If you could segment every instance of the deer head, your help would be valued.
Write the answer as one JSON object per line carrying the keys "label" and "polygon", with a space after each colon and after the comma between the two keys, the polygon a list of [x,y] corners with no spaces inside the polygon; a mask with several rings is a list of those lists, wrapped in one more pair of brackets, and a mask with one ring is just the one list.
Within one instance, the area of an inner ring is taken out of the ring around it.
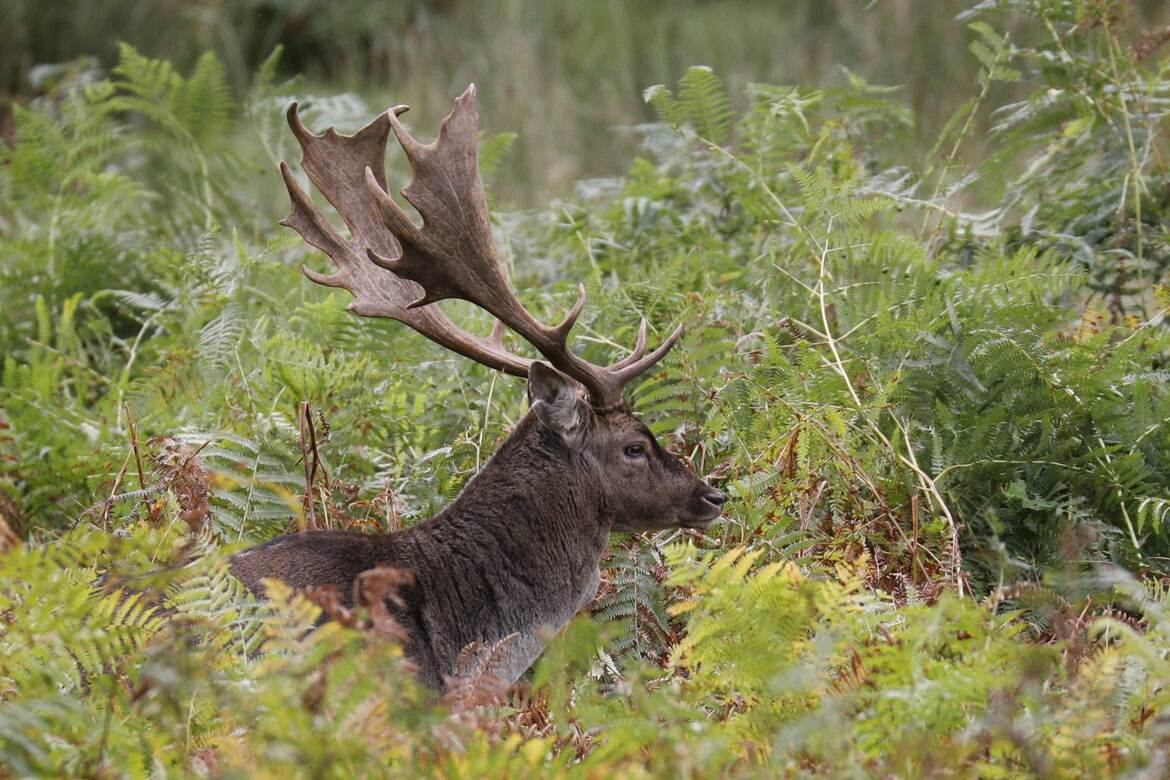
{"label": "deer head", "polygon": [[559,443],[565,461],[573,466],[578,478],[592,481],[598,488],[603,513],[616,531],[650,531],[673,527],[704,528],[720,514],[724,496],[692,474],[682,461],[662,448],[647,427],[624,407],[601,412],[594,408],[580,386],[544,364],[536,361],[530,368],[529,395],[531,413],[539,419],[546,435]]}
{"label": "deer head", "polygon": [[[322,215],[283,162],[280,168],[294,207],[284,223],[332,258],[338,270],[330,276],[305,268],[306,277],[319,284],[347,289],[354,297],[349,309],[360,316],[394,318],[444,347],[489,367],[528,378],[530,407],[547,442],[578,479],[593,480],[605,515],[614,530],[645,530],[677,526],[703,527],[720,515],[724,496],[693,475],[681,461],[664,450],[622,399],[623,388],[662,359],[682,335],[681,325],[654,350],[647,352],[647,322],[643,319],[631,354],[607,367],[588,362],[569,350],[567,338],[585,303],[584,285],[565,319],[553,327],[538,321],[522,306],[508,282],[495,252],[477,157],[477,120],[474,84],[457,99],[433,143],[421,144],[404,129],[398,118],[408,107],[394,107],[351,136],[330,130],[314,135],[303,126],[294,102],[287,119],[303,150],[302,164],[310,180],[342,217],[351,235],[343,238]],[[412,166],[413,177],[401,193],[422,218],[418,225],[388,193],[383,164],[387,140],[392,130]],[[450,297],[468,301],[497,318],[490,336],[477,336],[457,327],[437,305]],[[505,326],[527,341],[548,363],[534,361],[508,351],[502,339]]]}

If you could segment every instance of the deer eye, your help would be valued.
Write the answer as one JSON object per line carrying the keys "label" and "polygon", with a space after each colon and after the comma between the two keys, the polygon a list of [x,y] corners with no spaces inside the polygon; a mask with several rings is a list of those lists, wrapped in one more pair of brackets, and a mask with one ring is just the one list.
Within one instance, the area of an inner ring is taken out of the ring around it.
{"label": "deer eye", "polygon": [[630,458],[638,458],[645,455],[645,448],[643,444],[631,444],[633,445],[626,446],[624,450],[625,455]]}

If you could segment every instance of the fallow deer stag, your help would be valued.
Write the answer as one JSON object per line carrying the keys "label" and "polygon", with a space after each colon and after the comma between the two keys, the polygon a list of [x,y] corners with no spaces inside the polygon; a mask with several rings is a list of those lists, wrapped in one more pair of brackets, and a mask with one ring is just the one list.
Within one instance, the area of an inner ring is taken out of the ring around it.
{"label": "fallow deer stag", "polygon": [[[598,566],[610,532],[705,527],[720,516],[725,496],[692,474],[680,460],[664,450],[622,399],[622,388],[665,356],[682,334],[679,327],[656,350],[646,352],[647,322],[643,319],[632,353],[610,366],[594,365],[570,351],[566,339],[585,302],[584,287],[564,321],[552,328],[536,320],[518,301],[496,256],[477,159],[477,115],[474,84],[457,100],[433,144],[418,143],[398,121],[406,106],[392,108],[352,136],[307,131],[292,104],[287,119],[300,144],[307,177],[343,218],[350,235],[346,239],[328,223],[283,162],[280,169],[292,200],[292,212],[284,222],[337,264],[333,276],[303,269],[312,282],[348,290],[354,296],[349,309],[360,316],[394,318],[445,347],[489,367],[528,378],[529,413],[451,505],[431,519],[399,532],[381,535],[338,531],[311,531],[283,536],[236,555],[231,570],[255,593],[267,577],[298,587],[333,584],[347,594],[357,575],[381,564],[410,571],[414,578],[390,609],[409,636],[405,654],[417,665],[422,683],[440,690],[455,673],[461,650],[472,643],[500,643],[507,660],[493,669],[506,685],[515,681],[540,654],[547,631],[558,630],[595,596],[600,578]],[[419,226],[387,193],[383,159],[391,130],[411,163],[413,177],[402,193],[423,219]],[[450,297],[469,301],[498,319],[490,337],[478,337],[457,327],[435,304]],[[505,325],[531,344],[548,362],[531,361],[506,350],[502,338]]]}

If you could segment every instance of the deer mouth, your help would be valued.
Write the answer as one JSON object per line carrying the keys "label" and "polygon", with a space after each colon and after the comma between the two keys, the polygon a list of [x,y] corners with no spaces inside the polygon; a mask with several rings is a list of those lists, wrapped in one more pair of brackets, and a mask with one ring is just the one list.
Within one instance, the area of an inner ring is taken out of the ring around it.
{"label": "deer mouth", "polygon": [[696,517],[688,517],[678,522],[679,527],[688,529],[699,530],[706,530],[717,520],[722,516],[722,511],[717,509]]}
{"label": "deer mouth", "polygon": [[704,530],[722,515],[725,498],[724,494],[720,491],[712,489],[708,489],[696,498],[700,508],[695,517],[691,517],[679,522],[680,527],[698,530]]}

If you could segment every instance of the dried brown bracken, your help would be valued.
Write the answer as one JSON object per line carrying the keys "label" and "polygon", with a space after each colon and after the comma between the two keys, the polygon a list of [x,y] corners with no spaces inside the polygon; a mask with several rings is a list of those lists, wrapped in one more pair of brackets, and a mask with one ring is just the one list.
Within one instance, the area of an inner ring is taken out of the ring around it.
{"label": "dried brown bracken", "polygon": [[1148,31],[1138,38],[1132,47],[1135,59],[1139,62],[1144,61],[1156,50],[1170,40],[1170,24],[1163,27]]}
{"label": "dried brown bracken", "polygon": [[477,641],[466,645],[459,655],[456,674],[444,678],[445,694],[441,702],[455,711],[465,711],[486,706],[497,706],[505,703],[510,685],[506,672],[500,672],[501,666],[506,666],[509,660],[507,650],[520,636],[516,633],[512,633],[495,642],[487,643]]}
{"label": "dried brown bracken", "polygon": [[4,494],[0,490],[0,554],[19,545],[20,540],[5,519],[4,504]]}
{"label": "dried brown bracken", "polygon": [[151,459],[155,469],[156,484],[172,492],[180,509],[180,517],[194,534],[201,531],[210,516],[208,501],[211,490],[209,475],[199,458],[197,450],[186,443],[171,437],[155,437],[149,442],[152,448]]}
{"label": "dried brown bracken", "polygon": [[402,588],[412,585],[415,579],[412,573],[406,570],[385,565],[381,565],[361,573],[355,578],[353,588],[353,609],[343,603],[339,585],[318,585],[305,588],[306,597],[321,607],[327,617],[345,626],[370,633],[381,638],[402,642],[408,639],[407,634],[391,613],[389,607],[404,605],[398,592]]}

